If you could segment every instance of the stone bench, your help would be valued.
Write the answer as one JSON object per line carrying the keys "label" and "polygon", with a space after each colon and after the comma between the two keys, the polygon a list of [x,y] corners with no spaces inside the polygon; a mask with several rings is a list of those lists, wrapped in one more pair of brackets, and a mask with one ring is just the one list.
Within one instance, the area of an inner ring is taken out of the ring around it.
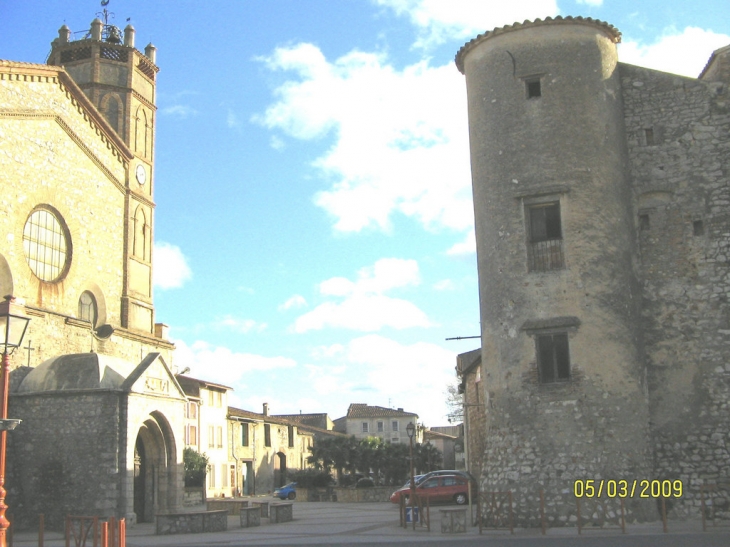
{"label": "stone bench", "polygon": [[199,533],[207,532],[226,531],[228,522],[228,512],[225,510],[217,511],[191,512],[182,513],[155,514],[157,535],[174,534]]}
{"label": "stone bench", "polygon": [[279,523],[288,522],[293,520],[293,503],[289,502],[285,502],[283,503],[274,503],[270,504],[270,523]]}
{"label": "stone bench", "polygon": [[260,507],[241,507],[239,515],[240,517],[240,523],[241,527],[246,528],[251,527],[260,526],[261,522],[261,511]]}
{"label": "stone bench", "polygon": [[240,509],[249,506],[249,500],[231,498],[233,499],[213,499],[207,500],[207,511],[227,510],[230,516],[236,516],[240,514]]}
{"label": "stone bench", "polygon": [[264,517],[268,518],[269,516],[269,506],[271,502],[269,501],[252,501],[252,505],[255,507],[259,507],[261,516]]}
{"label": "stone bench", "polygon": [[466,533],[466,507],[456,507],[454,508],[445,508],[439,509],[441,516],[441,533]]}

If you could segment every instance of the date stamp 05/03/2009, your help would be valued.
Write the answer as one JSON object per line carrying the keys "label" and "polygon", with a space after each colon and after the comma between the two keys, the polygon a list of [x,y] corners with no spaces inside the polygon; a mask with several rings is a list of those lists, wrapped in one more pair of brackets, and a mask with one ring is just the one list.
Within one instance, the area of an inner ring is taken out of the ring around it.
{"label": "date stamp 05/03/2009", "polygon": [[574,484],[574,495],[578,498],[599,498],[603,497],[614,498],[681,498],[683,494],[683,482],[679,480],[642,480],[636,479],[630,480],[594,479],[576,480]]}

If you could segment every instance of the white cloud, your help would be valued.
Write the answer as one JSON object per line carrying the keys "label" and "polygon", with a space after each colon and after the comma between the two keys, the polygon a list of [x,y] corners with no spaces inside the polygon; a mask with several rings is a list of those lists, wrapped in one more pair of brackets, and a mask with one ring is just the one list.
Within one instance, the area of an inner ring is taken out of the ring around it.
{"label": "white cloud", "polygon": [[378,260],[374,265],[360,270],[355,281],[340,277],[331,278],[321,283],[319,288],[322,295],[345,298],[341,301],[329,301],[321,304],[311,311],[297,318],[292,330],[299,333],[331,327],[370,332],[379,330],[385,327],[400,329],[432,326],[426,314],[415,305],[407,300],[385,296],[385,292],[398,288],[418,285],[421,281],[417,262],[413,260],[387,258]]}
{"label": "white cloud", "polygon": [[331,182],[330,188],[317,194],[314,201],[333,216],[335,229],[344,232],[356,232],[368,228],[390,230],[391,216],[397,213],[414,218],[427,228],[448,228],[464,232],[473,226],[465,85],[462,77],[451,63],[434,68],[424,61],[397,71],[382,55],[353,51],[332,62],[328,61],[317,47],[310,44],[300,44],[292,47],[276,49],[265,61],[270,70],[293,71],[295,76],[275,90],[276,102],[254,121],[299,139],[316,139],[332,134],[335,142],[314,163],[323,178]]}
{"label": "white cloud", "polygon": [[153,273],[153,282],[155,287],[163,290],[183,287],[186,281],[192,279],[192,274],[186,258],[179,247],[162,241],[157,241],[154,245],[154,253],[155,267]]}
{"label": "white cloud", "polygon": [[198,113],[198,111],[191,107],[186,105],[179,105],[179,104],[163,108],[160,111],[161,114],[176,117],[180,119],[186,119],[192,116],[196,116]]}
{"label": "white cloud", "polygon": [[230,315],[227,315],[212,324],[213,328],[231,330],[240,333],[247,333],[252,331],[257,332],[261,332],[267,328],[267,324],[257,322],[251,319],[247,319],[237,318]]}
{"label": "white cloud", "polygon": [[230,107],[227,111],[226,123],[229,128],[237,128],[241,126],[240,120],[236,114]]}
{"label": "white cloud", "polygon": [[575,1],[579,4],[590,5],[588,6],[598,7],[603,5],[603,0],[577,0]]}
{"label": "white cloud", "polygon": [[377,335],[368,335],[352,340],[347,347],[347,361],[356,366],[365,380],[376,389],[380,399],[391,399],[397,402],[397,406],[416,413],[429,425],[440,425],[446,412],[443,392],[447,384],[454,381],[454,372],[456,353],[445,349],[435,344],[422,342],[408,345]]}
{"label": "white cloud", "polygon": [[284,311],[286,310],[299,308],[307,306],[307,301],[303,296],[296,294],[291,297],[285,302],[278,307],[278,311]]}
{"label": "white cloud", "polygon": [[441,291],[451,291],[455,289],[455,286],[452,280],[447,279],[439,281],[433,285],[434,290]]}
{"label": "white cloud", "polygon": [[296,367],[297,363],[292,359],[284,357],[269,357],[253,354],[235,352],[225,347],[213,346],[203,341],[197,341],[190,345],[181,340],[175,340],[176,348],[174,358],[174,363],[178,370],[182,370],[186,367],[190,367],[190,376],[199,378],[233,387],[244,380],[246,375],[253,372],[269,372],[279,369],[291,369]]}
{"label": "white cloud", "polygon": [[476,252],[476,241],[475,234],[474,230],[469,230],[466,235],[464,241],[455,244],[447,250],[447,255],[454,256],[473,254],[477,253]]}
{"label": "white cloud", "polygon": [[412,303],[405,300],[393,298],[381,295],[373,295],[367,296],[355,295],[340,303],[328,302],[320,305],[310,312],[298,318],[294,326],[294,331],[300,333],[312,330],[321,330],[327,327],[347,329],[368,332],[377,331],[385,327],[400,329],[415,327],[427,327],[431,325],[425,313]]}
{"label": "white cloud", "polygon": [[340,344],[334,344],[330,346],[318,346],[312,349],[311,354],[312,357],[319,360],[319,359],[330,358],[343,353],[344,349],[344,346]]}
{"label": "white cloud", "polygon": [[[451,0],[447,2],[440,0],[374,0],[377,5],[384,6],[394,10],[396,14],[409,17],[413,25],[422,30],[415,47],[428,47],[455,39],[470,39],[482,32],[498,27],[524,21],[558,15],[559,11],[556,0],[515,0],[508,2],[501,0]],[[601,0],[586,0],[592,4]]]}
{"label": "white cloud", "polygon": [[619,45],[619,58],[622,62],[695,78],[699,76],[713,51],[730,43],[730,35],[717,33],[695,27],[686,27],[682,32],[672,28],[666,30],[659,40],[652,44],[641,44],[635,41],[627,40]]}

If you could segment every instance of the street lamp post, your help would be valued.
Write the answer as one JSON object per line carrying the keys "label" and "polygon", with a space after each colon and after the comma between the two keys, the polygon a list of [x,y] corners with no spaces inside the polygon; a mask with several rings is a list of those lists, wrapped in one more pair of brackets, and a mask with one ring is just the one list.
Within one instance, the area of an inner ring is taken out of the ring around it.
{"label": "street lamp post", "polygon": [[0,534],[0,547],[7,547],[6,533],[10,524],[5,515],[7,508],[5,501],[6,494],[5,483],[6,447],[7,431],[12,430],[19,424],[20,420],[8,418],[10,360],[9,356],[16,348],[20,347],[30,319],[24,312],[24,306],[12,296],[8,294],[0,304],[0,332],[2,336],[0,343],[3,347],[0,387]]}
{"label": "street lamp post", "polygon": [[415,514],[414,507],[415,491],[414,470],[413,447],[413,440],[415,429],[414,423],[410,422],[406,428],[410,443],[410,492],[409,501],[411,509],[411,518],[414,531],[415,529]]}

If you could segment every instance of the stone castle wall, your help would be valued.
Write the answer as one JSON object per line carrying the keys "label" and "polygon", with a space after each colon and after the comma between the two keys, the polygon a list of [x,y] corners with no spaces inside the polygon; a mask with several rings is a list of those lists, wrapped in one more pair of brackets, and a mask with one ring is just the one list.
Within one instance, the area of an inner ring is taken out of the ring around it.
{"label": "stone castle wall", "polygon": [[[621,67],[623,97],[640,247],[639,271],[643,283],[642,316],[649,384],[655,478],[683,480],[686,495],[674,506],[678,515],[699,516],[701,485],[730,480],[730,364],[727,357],[730,338],[730,277],[727,270],[730,263],[730,140],[730,120],[727,83],[700,81],[627,65]],[[726,514],[730,506],[726,500],[715,507]]]}
{"label": "stone castle wall", "polygon": [[[730,227],[730,124],[727,84],[680,77],[618,63],[614,42],[621,38],[611,26],[594,20],[557,18],[496,29],[471,41],[457,54],[457,66],[466,74],[482,321],[482,371],[487,408],[482,490],[512,492],[516,523],[538,526],[540,490],[544,491],[550,525],[576,523],[574,487],[575,480],[682,480],[684,495],[670,504],[673,517],[699,517],[701,485],[730,480],[730,368],[728,364]],[[530,220],[533,208],[559,205],[560,233],[552,243],[563,264],[541,270],[530,265]],[[538,338],[554,334],[566,337],[571,375],[560,382],[542,382]],[[658,514],[652,500],[631,499],[625,505],[629,520],[656,519]],[[727,488],[719,490],[714,515],[730,516]],[[713,78],[724,73],[722,58],[707,73]]]}

